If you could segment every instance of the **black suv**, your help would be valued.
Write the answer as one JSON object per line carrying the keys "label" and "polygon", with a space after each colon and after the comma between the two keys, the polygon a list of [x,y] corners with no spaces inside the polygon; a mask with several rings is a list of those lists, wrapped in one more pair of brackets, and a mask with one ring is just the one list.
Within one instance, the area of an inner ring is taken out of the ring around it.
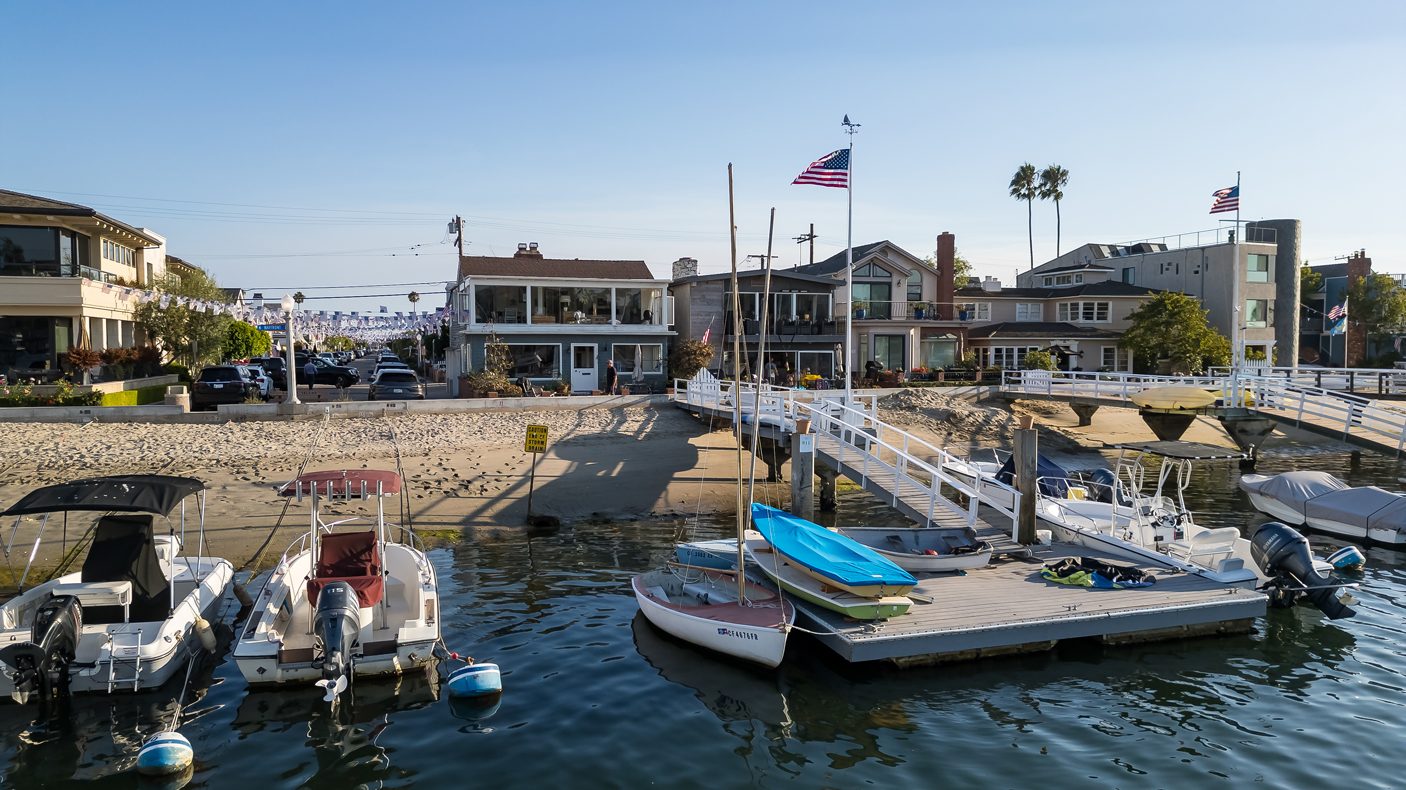
{"label": "black suv", "polygon": [[259,395],[259,385],[247,378],[241,367],[232,365],[204,367],[193,386],[191,397],[191,410],[212,409],[219,404],[233,404],[242,403],[252,395]]}
{"label": "black suv", "polygon": [[284,366],[285,360],[281,357],[258,357],[250,359],[250,364],[259,365],[271,379],[271,389],[287,390],[286,372]]}
{"label": "black suv", "polygon": [[[301,384],[314,384],[327,385],[345,388],[359,383],[360,375],[359,371],[353,367],[334,365],[319,357],[300,354],[295,357],[297,381]],[[306,379],[305,367],[310,359],[318,371],[315,381],[309,383]]]}

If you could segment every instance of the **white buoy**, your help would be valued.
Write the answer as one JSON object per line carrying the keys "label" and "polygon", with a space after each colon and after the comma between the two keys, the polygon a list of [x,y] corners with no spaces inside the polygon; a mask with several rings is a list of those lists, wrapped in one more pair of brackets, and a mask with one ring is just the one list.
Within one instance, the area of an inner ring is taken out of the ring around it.
{"label": "white buoy", "polygon": [[216,637],[210,624],[207,620],[198,617],[195,622],[195,628],[202,645],[207,652],[214,653],[217,647],[217,642]]}
{"label": "white buoy", "polygon": [[501,674],[498,665],[490,663],[467,665],[455,670],[449,675],[447,683],[449,697],[475,697],[502,692]]}
{"label": "white buoy", "polygon": [[180,772],[193,765],[193,749],[187,738],[176,732],[166,732],[150,737],[138,752],[136,768],[139,773],[150,776],[162,776]]}
{"label": "white buoy", "polygon": [[233,582],[231,586],[236,598],[243,607],[247,607],[252,606],[253,602],[244,586]]}

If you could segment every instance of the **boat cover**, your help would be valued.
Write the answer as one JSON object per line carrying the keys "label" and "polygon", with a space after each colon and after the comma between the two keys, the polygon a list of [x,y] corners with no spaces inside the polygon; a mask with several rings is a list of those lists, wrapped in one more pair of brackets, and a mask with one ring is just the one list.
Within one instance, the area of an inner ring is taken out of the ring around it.
{"label": "boat cover", "polygon": [[[151,514],[109,515],[101,517],[95,526],[93,541],[83,565],[80,579],[85,583],[130,581],[132,586],[130,617],[131,622],[162,622],[169,617],[171,609],[169,582],[163,572],[155,548]],[[93,606],[82,609],[84,622],[98,624],[123,622],[123,606]]]}
{"label": "boat cover", "polygon": [[318,539],[322,550],[318,559],[316,577],[308,581],[308,600],[315,606],[321,589],[334,582],[346,582],[355,590],[362,608],[373,606],[382,599],[384,583],[375,532],[370,531],[364,532],[327,534]]}
{"label": "boat cover", "polygon": [[1294,471],[1266,478],[1260,476],[1248,475],[1242,477],[1239,484],[1241,488],[1275,500],[1292,508],[1301,514],[1305,514],[1305,506],[1309,501],[1331,492],[1350,489],[1348,485],[1330,474],[1319,471]]}
{"label": "boat cover", "polygon": [[70,511],[128,512],[147,513],[166,516],[186,497],[205,489],[205,483],[191,478],[161,475],[126,475],[84,479],[48,486],[32,491],[0,515],[18,515]]}
{"label": "boat cover", "polygon": [[[1037,457],[1037,478],[1039,478],[1039,493],[1050,497],[1063,498],[1067,497],[1070,477],[1068,473],[1040,453]],[[1015,469],[1015,458],[1013,454],[1001,466],[995,477],[998,482],[1014,487]]]}
{"label": "boat cover", "polygon": [[1396,529],[1406,531],[1406,497],[1375,487],[1346,488],[1325,494],[1308,501],[1304,513],[1307,518],[1329,520],[1368,529]]}
{"label": "boat cover", "polygon": [[775,550],[789,559],[821,575],[848,586],[873,585],[892,585],[896,587],[911,587],[917,583],[914,577],[881,555],[851,539],[766,505],[753,503],[752,516],[756,528]]}
{"label": "boat cover", "polygon": [[1119,589],[1151,586],[1157,579],[1151,574],[1136,567],[1106,562],[1098,559],[1068,557],[1044,566],[1041,574],[1046,580],[1062,584],[1103,589]]}

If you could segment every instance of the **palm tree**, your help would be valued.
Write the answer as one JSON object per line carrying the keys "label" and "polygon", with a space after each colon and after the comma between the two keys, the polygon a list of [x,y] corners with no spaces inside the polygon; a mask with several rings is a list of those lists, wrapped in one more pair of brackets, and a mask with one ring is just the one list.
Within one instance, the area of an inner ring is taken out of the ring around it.
{"label": "palm tree", "polygon": [[294,301],[297,305],[301,305],[306,298],[302,292],[298,290],[293,296]]}
{"label": "palm tree", "polygon": [[412,312],[413,312],[415,304],[419,301],[420,297],[417,292],[412,291],[408,295],[408,299],[412,305]]}
{"label": "palm tree", "polygon": [[1053,163],[1040,173],[1039,197],[1043,200],[1051,199],[1055,202],[1057,214],[1057,240],[1056,257],[1060,256],[1060,237],[1061,225],[1059,203],[1063,196],[1062,187],[1067,185],[1069,178],[1069,171]]}
{"label": "palm tree", "polygon": [[1036,169],[1027,161],[1017,171],[1010,183],[1010,196],[1027,201],[1028,215],[1028,231],[1029,237],[1031,269],[1034,265],[1033,246],[1033,201],[1039,194],[1036,183]]}

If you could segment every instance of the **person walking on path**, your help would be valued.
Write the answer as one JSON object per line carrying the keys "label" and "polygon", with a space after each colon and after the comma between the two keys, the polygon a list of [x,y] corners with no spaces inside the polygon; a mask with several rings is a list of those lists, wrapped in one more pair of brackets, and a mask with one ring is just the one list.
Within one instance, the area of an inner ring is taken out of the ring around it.
{"label": "person walking on path", "polygon": [[317,366],[310,360],[303,366],[303,374],[306,380],[308,389],[314,388],[317,372]]}
{"label": "person walking on path", "polygon": [[615,395],[618,377],[617,372],[614,366],[613,360],[608,360],[607,363],[605,387],[606,393],[610,395]]}

